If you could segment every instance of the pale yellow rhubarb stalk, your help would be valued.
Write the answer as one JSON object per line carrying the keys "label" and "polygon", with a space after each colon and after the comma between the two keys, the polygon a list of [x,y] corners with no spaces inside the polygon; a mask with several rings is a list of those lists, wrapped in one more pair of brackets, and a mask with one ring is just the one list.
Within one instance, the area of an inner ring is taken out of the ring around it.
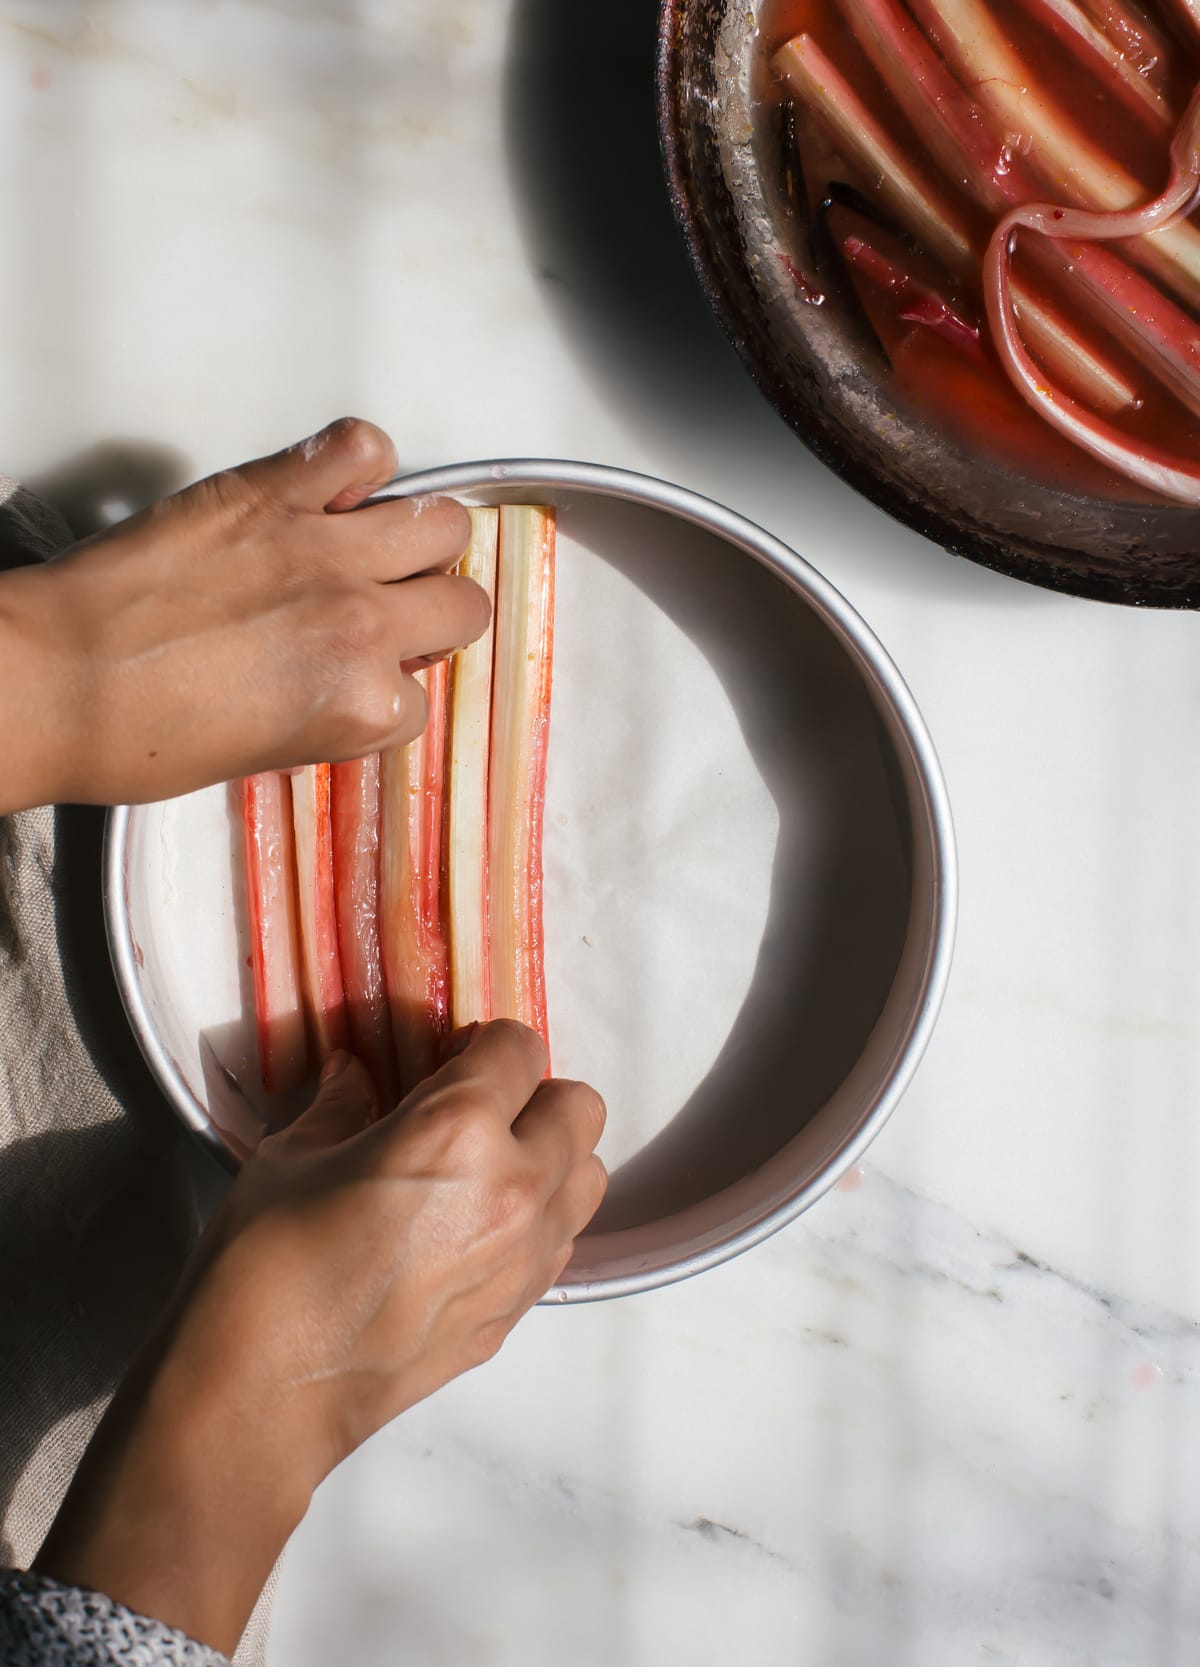
{"label": "pale yellow rhubarb stalk", "polygon": [[[448,788],[446,893],[450,984],[450,1022],[456,1028],[492,1015],[488,942],[488,787],[493,677],[494,624],[483,637],[456,654],[451,668],[450,719],[447,762]],[[500,511],[492,507],[471,510],[472,537],[458,571],[478,583],[494,601],[496,594]]]}

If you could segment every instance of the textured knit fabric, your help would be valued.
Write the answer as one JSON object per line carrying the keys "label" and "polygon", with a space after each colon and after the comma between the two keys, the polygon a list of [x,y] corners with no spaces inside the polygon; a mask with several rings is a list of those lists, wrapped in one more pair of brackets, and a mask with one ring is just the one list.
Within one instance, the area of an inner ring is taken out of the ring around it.
{"label": "textured knit fabric", "polygon": [[5,1667],[229,1667],[228,1658],[155,1620],[136,1614],[101,1594],[62,1585],[39,1575],[0,1572],[0,1662]]}
{"label": "textured knit fabric", "polygon": [[[143,1064],[124,1017],[107,960],[100,900],[101,811],[62,806],[0,818],[0,1565],[27,1565],[37,1552],[106,1403],[163,1306],[222,1180],[174,1120]],[[0,476],[0,570],[47,557],[71,540],[67,525],[17,484]],[[236,1657],[249,1667],[263,1660],[267,1601],[263,1601]]]}

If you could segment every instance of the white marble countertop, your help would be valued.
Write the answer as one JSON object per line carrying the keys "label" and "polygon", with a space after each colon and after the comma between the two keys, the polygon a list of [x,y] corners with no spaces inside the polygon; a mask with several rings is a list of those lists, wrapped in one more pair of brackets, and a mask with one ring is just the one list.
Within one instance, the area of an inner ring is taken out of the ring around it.
{"label": "white marble countertop", "polygon": [[905,1102],[852,1180],[763,1247],[695,1281],[620,1303],[533,1313],[499,1358],[385,1430],[325,1485],[285,1559],[271,1637],[271,1667],[350,1661],[533,1667],[714,1667],[733,1658],[760,1667],[962,1667],[963,1662],[1159,1667],[1200,1653],[1200,1218],[1192,1202],[1200,1166],[1200,769],[1200,664],[1195,620],[1059,599],[954,560],[887,520],[817,465],[756,394],[695,292],[659,187],[650,95],[651,0],[589,8],[586,29],[566,0],[9,0],[0,16],[4,255],[0,263],[0,468],[103,500],[132,500],[304,434],[344,410],[376,418],[412,466],[478,456],[569,455],[660,473],[722,500],[783,537],[834,580],[880,635],[916,693],[943,761],[956,814],[963,890],[956,964],[939,1032]]}

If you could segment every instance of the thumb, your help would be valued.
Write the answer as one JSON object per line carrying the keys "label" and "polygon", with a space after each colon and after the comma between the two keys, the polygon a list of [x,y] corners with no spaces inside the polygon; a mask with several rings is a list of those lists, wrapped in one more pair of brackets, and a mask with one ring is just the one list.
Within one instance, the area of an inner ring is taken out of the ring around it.
{"label": "thumb", "polygon": [[361,1062],[347,1052],[339,1051],[330,1056],[320,1074],[316,1096],[308,1107],[284,1132],[287,1145],[321,1148],[337,1145],[377,1121],[378,1112],[375,1094],[369,1074]]}

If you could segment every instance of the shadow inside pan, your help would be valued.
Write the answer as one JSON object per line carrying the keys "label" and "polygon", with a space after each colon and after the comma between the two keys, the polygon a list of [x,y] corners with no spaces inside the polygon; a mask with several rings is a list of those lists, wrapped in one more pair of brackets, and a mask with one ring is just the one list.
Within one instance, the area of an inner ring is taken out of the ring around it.
{"label": "shadow inside pan", "polygon": [[[704,1079],[643,1148],[614,1171],[605,1203],[588,1236],[609,1233],[671,1216],[743,1179],[780,1151],[825,1104],[858,1060],[889,994],[903,951],[912,898],[908,818],[891,748],[857,667],[820,618],[773,575],[724,541],[659,512],[593,499],[565,506],[560,523],[574,541],[619,569],[699,647],[723,684],[751,755],[778,811],[778,832],[766,923],[749,989],[723,1045]],[[714,964],[729,926],[714,908],[710,942]],[[671,1009],[670,990],[663,991],[664,1026],[687,1021]]]}
{"label": "shadow inside pan", "polygon": [[1114,602],[1169,607],[1200,607],[1200,514],[1184,507],[1111,502],[1057,491],[956,443],[947,434],[900,410],[872,366],[873,356],[852,308],[834,291],[819,308],[805,302],[780,256],[811,265],[808,232],[781,195],[782,159],[789,142],[783,112],[758,118],[750,97],[755,61],[754,11],[731,0],[663,0],[660,13],[659,116],[672,199],[703,288],[764,394],[819,456],[883,509],[957,554],[1050,588]]}

